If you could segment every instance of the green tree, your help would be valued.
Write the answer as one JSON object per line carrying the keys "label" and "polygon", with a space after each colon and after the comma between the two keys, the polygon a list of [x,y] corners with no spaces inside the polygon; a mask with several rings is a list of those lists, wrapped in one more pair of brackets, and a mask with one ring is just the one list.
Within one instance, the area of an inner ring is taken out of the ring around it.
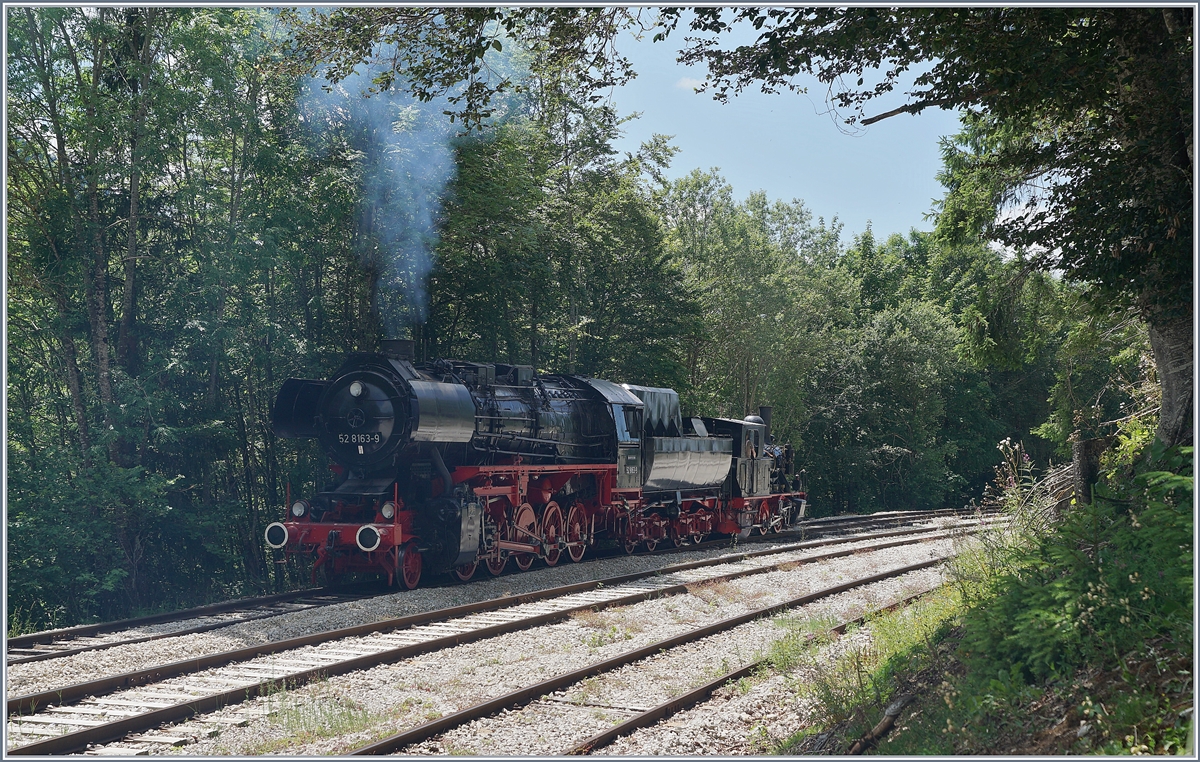
{"label": "green tree", "polygon": [[[302,308],[311,306],[312,281],[327,283],[338,262],[325,259],[317,273],[306,271],[295,229],[316,229],[323,198],[303,186],[321,169],[296,120],[296,80],[271,69],[267,14],[226,9],[43,9],[10,11],[9,121],[9,423],[16,433],[9,441],[10,608],[41,624],[65,623],[202,600],[271,585],[273,572],[260,541],[265,508],[283,501],[284,460],[269,433],[267,418],[276,380],[328,348],[330,330],[317,332],[311,349],[281,327],[303,324]],[[346,229],[339,219],[328,230]]]}
{"label": "green tree", "polygon": [[446,97],[448,104],[445,114],[469,127],[482,128],[489,117],[502,115],[504,96],[514,93],[525,94],[538,87],[524,78],[524,71],[508,71],[496,58],[512,40],[532,55],[530,70],[545,73],[570,70],[593,103],[601,99],[592,95],[634,76],[628,61],[616,53],[611,41],[619,31],[637,23],[642,11],[618,6],[606,8],[502,8],[498,7],[342,8],[319,12],[287,11],[282,15],[294,31],[293,60],[301,72],[312,73],[319,69],[334,84],[352,75],[365,62],[383,64],[374,70],[373,82],[379,89],[403,88],[425,103]]}
{"label": "green tree", "polygon": [[[1068,278],[1086,284],[1093,303],[1134,306],[1148,324],[1163,396],[1158,435],[1167,445],[1190,441],[1192,409],[1192,10],[1183,8],[992,8],[846,8],[699,9],[689,23],[695,36],[681,56],[685,62],[706,62],[718,98],[756,83],[768,92],[795,85],[796,74],[812,74],[831,86],[834,105],[852,112],[846,121],[866,125],[887,117],[933,107],[966,109],[970,129],[960,161],[950,167],[951,189],[942,223],[944,229],[982,232],[1015,247],[1038,250],[1040,266],[1060,268]],[[908,104],[875,117],[862,118],[868,102],[893,90],[906,72],[920,66]],[[744,23],[760,32],[754,43],[724,49],[719,36]],[[682,11],[668,9],[669,31],[682,22]]]}

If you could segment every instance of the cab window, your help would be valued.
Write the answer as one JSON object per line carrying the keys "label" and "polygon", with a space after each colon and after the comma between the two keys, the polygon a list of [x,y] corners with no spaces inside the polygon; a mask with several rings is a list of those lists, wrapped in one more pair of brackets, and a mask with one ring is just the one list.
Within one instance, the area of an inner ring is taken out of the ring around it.
{"label": "cab window", "polygon": [[636,407],[628,406],[620,406],[614,412],[618,440],[624,442],[639,441],[642,428],[642,410]]}

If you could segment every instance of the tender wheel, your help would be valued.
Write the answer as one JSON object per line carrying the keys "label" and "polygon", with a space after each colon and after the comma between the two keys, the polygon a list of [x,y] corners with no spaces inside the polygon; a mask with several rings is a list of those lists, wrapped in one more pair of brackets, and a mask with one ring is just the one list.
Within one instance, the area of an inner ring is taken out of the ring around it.
{"label": "tender wheel", "polygon": [[757,516],[757,523],[752,529],[752,534],[763,535],[768,535],[771,516],[770,510],[765,501],[759,508]]}
{"label": "tender wheel", "polygon": [[546,505],[542,518],[542,534],[545,550],[545,561],[548,566],[553,567],[559,562],[562,553],[558,546],[559,539],[564,536],[564,523],[561,510],[555,502],[551,502]]}
{"label": "tender wheel", "polygon": [[452,568],[452,574],[455,579],[461,582],[467,582],[472,579],[478,567],[478,562],[465,564]]}
{"label": "tender wheel", "polygon": [[655,538],[647,538],[645,541],[645,547],[648,552],[654,552],[658,545],[659,540]]}
{"label": "tender wheel", "polygon": [[[529,503],[524,503],[517,510],[512,523],[513,527],[513,541],[523,543],[535,544],[540,541],[537,529],[537,519]],[[512,557],[519,570],[526,571],[531,567],[535,559],[534,555],[530,553],[513,553]]]}
{"label": "tender wheel", "polygon": [[420,581],[423,565],[421,553],[414,542],[408,542],[403,546],[399,562],[400,568],[400,581],[404,588],[411,590],[416,588]]}
{"label": "tender wheel", "polygon": [[674,548],[678,548],[684,545],[687,540],[687,535],[679,532],[672,527],[668,534],[668,544]]}
{"label": "tender wheel", "polygon": [[626,537],[622,544],[622,548],[625,554],[632,555],[637,549],[639,542],[637,539],[631,539]]}
{"label": "tender wheel", "polygon": [[578,503],[568,510],[566,525],[566,535],[568,543],[567,553],[572,562],[578,562],[582,560],[586,551],[585,539],[586,527],[584,512]]}

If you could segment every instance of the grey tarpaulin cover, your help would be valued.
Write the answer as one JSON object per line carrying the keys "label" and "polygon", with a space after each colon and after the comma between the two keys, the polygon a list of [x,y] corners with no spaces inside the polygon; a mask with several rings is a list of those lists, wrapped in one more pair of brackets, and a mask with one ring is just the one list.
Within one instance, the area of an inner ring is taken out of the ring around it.
{"label": "grey tarpaulin cover", "polygon": [[641,399],[644,405],[644,424],[647,430],[657,436],[679,436],[682,431],[682,421],[678,394],[673,389],[648,387],[628,384],[621,385]]}

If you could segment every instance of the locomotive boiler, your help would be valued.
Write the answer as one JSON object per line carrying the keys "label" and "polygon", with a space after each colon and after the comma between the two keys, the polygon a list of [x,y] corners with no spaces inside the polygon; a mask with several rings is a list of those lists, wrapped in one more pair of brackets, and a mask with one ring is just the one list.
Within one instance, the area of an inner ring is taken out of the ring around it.
{"label": "locomotive boiler", "polygon": [[272,548],[313,558],[313,577],[333,581],[350,572],[380,573],[410,589],[417,585],[424,571],[447,572],[466,582],[483,566],[489,574],[500,575],[510,562],[523,571],[539,559],[551,567],[564,558],[577,562],[597,544],[617,545],[627,551],[701,541],[711,533],[777,532],[804,514],[806,495],[792,464],[791,449],[773,444],[769,437],[769,408],[742,420],[682,416],[674,390],[615,383],[581,376],[537,374],[528,366],[442,360],[414,363],[411,341],[385,341],[379,353],[351,353],[329,380],[288,379],[279,390],[271,416],[275,435],[287,438],[315,438],[331,461],[332,480],[322,491],[290,502],[285,519],[267,526],[265,539]]}

